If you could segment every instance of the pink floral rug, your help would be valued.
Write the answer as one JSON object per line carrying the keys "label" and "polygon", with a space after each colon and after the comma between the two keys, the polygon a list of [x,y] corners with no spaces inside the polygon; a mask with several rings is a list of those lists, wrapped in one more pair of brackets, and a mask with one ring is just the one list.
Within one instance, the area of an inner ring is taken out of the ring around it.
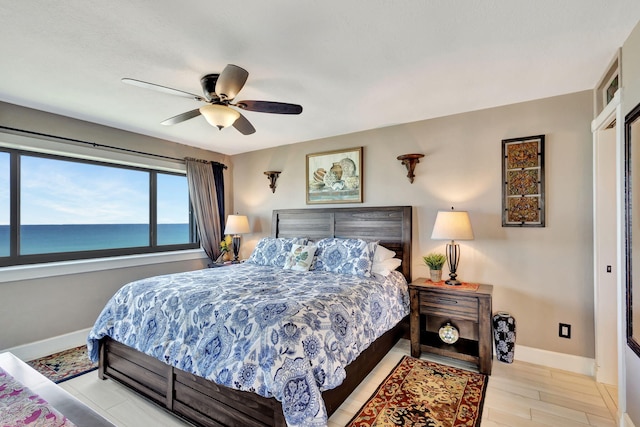
{"label": "pink floral rug", "polygon": [[0,367],[0,426],[23,427],[23,426],[34,427],[70,427],[76,426],[63,415],[57,411],[44,399],[16,380],[9,374]]}
{"label": "pink floral rug", "polygon": [[86,345],[74,348],[57,353],[41,358],[26,362],[32,367],[40,373],[55,383],[60,383],[91,371],[98,368],[98,364],[91,362],[88,356]]}

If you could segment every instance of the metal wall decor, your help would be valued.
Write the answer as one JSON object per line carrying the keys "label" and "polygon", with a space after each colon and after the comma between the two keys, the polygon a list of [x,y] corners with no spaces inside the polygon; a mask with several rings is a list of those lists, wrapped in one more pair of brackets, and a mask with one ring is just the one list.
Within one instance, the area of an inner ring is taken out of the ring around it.
{"label": "metal wall decor", "polygon": [[269,188],[271,188],[272,192],[275,193],[276,186],[276,182],[281,172],[282,171],[265,171],[264,174],[266,175],[270,182]]}
{"label": "metal wall decor", "polygon": [[420,162],[420,159],[424,157],[424,154],[406,154],[398,156],[397,158],[406,168],[408,172],[407,177],[412,184],[415,176],[414,172],[416,164]]}
{"label": "metal wall decor", "polygon": [[502,209],[502,227],[545,227],[545,191],[544,168],[544,149],[545,135],[538,135],[520,138],[502,140],[502,155],[503,165],[502,170],[503,186]]}

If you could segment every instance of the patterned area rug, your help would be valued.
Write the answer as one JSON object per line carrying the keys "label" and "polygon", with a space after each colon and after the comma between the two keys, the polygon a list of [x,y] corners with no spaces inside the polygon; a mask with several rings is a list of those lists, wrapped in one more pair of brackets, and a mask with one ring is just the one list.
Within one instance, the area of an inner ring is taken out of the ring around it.
{"label": "patterned area rug", "polygon": [[25,426],[36,427],[75,427],[75,425],[60,413],[43,398],[26,387],[1,368],[0,369],[0,425],[4,427],[21,427]]}
{"label": "patterned area rug", "polygon": [[49,379],[55,383],[60,383],[91,371],[98,368],[98,364],[91,362],[88,356],[86,345],[74,348],[40,358],[25,362]]}
{"label": "patterned area rug", "polygon": [[479,427],[488,379],[486,375],[413,358],[405,355],[399,363],[355,416],[347,427],[388,427],[392,426],[435,427]]}

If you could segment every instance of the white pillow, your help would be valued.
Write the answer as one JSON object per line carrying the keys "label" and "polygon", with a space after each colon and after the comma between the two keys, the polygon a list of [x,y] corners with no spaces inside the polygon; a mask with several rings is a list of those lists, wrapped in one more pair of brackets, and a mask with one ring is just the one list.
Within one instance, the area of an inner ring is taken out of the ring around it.
{"label": "white pillow", "polygon": [[383,261],[377,262],[374,261],[372,267],[372,272],[378,274],[385,276],[389,276],[390,272],[396,270],[401,264],[403,260],[396,258],[391,258]]}
{"label": "white pillow", "polygon": [[308,271],[313,261],[315,252],[317,248],[317,246],[293,244],[292,248],[285,260],[283,269],[287,270],[302,271]]}
{"label": "white pillow", "polygon": [[378,245],[374,254],[374,257],[373,262],[379,262],[387,260],[392,258],[395,257],[396,253],[380,245]]}

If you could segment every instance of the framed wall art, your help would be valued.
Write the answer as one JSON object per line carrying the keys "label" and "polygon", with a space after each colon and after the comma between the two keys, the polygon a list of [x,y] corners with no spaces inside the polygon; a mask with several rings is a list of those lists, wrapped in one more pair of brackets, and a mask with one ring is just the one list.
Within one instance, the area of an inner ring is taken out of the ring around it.
{"label": "framed wall art", "polygon": [[363,176],[362,147],[357,147],[344,150],[339,150],[306,155],[306,204],[334,203],[362,203],[363,199],[362,182]]}
{"label": "framed wall art", "polygon": [[502,226],[525,227],[545,227],[545,207],[544,152],[545,135],[538,135],[521,138],[507,139],[502,141],[502,155],[503,165],[502,170],[503,186],[502,209]]}

